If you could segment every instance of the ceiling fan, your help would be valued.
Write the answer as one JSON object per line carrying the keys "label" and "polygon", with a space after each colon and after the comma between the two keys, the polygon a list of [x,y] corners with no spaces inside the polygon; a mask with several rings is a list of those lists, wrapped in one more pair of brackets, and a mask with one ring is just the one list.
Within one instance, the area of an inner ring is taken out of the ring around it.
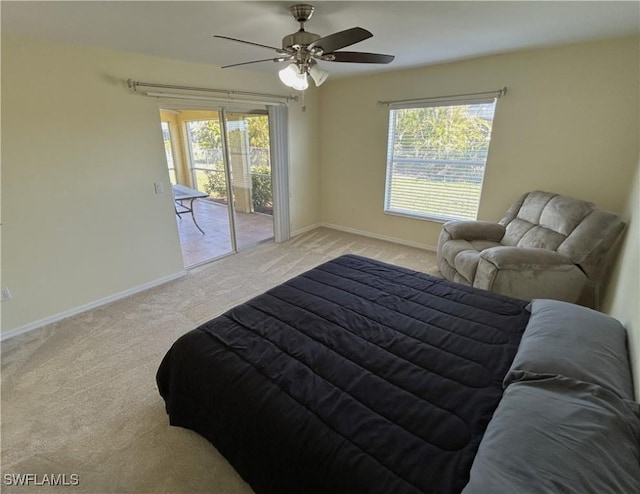
{"label": "ceiling fan", "polygon": [[360,27],[355,27],[341,31],[322,37],[317,34],[305,31],[304,25],[311,17],[314,11],[314,6],[307,4],[297,4],[289,7],[289,11],[300,25],[300,29],[296,32],[285,36],[282,40],[282,48],[275,47],[220,35],[214,35],[214,37],[243,43],[273,50],[278,53],[277,57],[244,62],[223,66],[225,68],[268,61],[281,62],[288,61],[292,62],[279,72],[279,77],[284,84],[297,90],[304,90],[308,88],[308,73],[318,87],[330,76],[328,72],[319,67],[317,61],[359,63],[386,64],[392,62],[395,56],[375,53],[344,51],[336,51],[372,37],[372,33]]}

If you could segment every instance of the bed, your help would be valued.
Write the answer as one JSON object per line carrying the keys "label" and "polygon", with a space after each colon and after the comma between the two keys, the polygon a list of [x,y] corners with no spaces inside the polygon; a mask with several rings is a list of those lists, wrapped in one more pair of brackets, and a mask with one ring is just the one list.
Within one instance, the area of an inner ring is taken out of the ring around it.
{"label": "bed", "polygon": [[[311,493],[427,493],[496,492],[495,473],[503,463],[494,452],[517,444],[530,430],[519,431],[520,436],[500,436],[505,427],[513,432],[513,410],[507,407],[504,420],[495,416],[504,406],[503,393],[528,383],[544,383],[555,375],[514,365],[525,329],[530,325],[531,305],[527,302],[460,285],[436,277],[350,254],[327,262],[235,308],[179,338],[164,357],[156,378],[171,424],[196,431],[212,443],[258,494]],[[528,470],[522,475],[504,472],[499,483],[512,492],[533,481]],[[619,400],[628,412],[621,420],[636,441],[640,437],[637,414],[624,397]],[[634,464],[620,486],[633,486]],[[640,475],[637,451],[631,456]],[[516,403],[528,403],[526,398],[516,397]]]}

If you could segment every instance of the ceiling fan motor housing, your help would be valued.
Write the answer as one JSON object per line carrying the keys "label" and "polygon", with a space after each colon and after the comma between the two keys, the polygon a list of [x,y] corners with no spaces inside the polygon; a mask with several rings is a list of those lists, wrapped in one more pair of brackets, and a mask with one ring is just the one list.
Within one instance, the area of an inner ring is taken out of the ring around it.
{"label": "ceiling fan motor housing", "polygon": [[285,36],[282,40],[282,48],[286,50],[292,47],[297,46],[306,46],[321,38],[318,34],[305,31],[298,31],[298,32],[291,34]]}

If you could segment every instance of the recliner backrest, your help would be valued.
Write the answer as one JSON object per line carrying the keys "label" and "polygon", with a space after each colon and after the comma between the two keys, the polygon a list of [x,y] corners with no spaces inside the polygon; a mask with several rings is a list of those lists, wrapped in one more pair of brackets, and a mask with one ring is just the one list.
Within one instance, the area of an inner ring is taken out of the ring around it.
{"label": "recliner backrest", "polygon": [[542,248],[559,252],[569,258],[584,271],[587,276],[593,280],[600,276],[606,254],[624,228],[624,224],[619,216],[596,207],[593,203],[557,194],[540,191],[533,191],[523,195],[514,203],[500,223],[507,228],[501,244],[513,246]]}

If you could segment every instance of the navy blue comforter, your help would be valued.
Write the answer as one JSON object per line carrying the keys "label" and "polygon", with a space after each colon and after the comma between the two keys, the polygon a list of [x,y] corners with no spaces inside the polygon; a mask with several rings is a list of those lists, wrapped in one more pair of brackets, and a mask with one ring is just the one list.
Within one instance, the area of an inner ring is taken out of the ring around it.
{"label": "navy blue comforter", "polygon": [[210,440],[258,494],[346,493],[350,494],[457,493],[464,487],[479,443],[502,394],[501,382],[513,358],[529,315],[526,302],[459,285],[436,277],[352,255],[332,260],[281,285],[233,309],[181,337],[164,357],[156,377],[172,425],[190,428]]}

